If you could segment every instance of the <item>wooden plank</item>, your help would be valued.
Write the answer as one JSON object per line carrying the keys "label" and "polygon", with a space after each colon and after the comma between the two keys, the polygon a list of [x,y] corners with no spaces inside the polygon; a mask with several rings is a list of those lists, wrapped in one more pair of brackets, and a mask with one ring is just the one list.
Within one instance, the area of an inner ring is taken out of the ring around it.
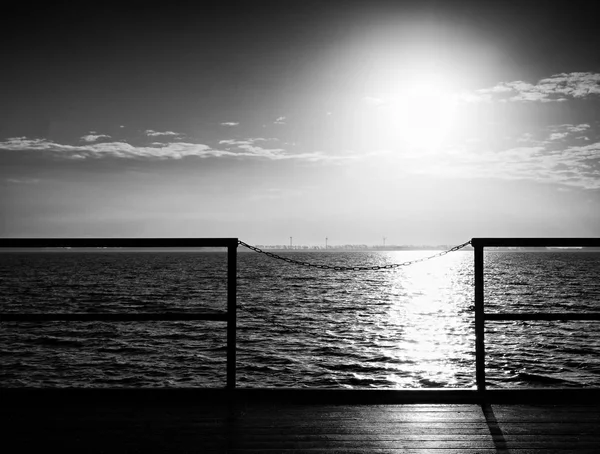
{"label": "wooden plank", "polygon": [[[274,442],[248,442],[237,439],[228,444],[233,449],[264,450],[275,449],[279,450],[292,449],[302,450],[307,449],[335,450],[356,449],[434,449],[438,450],[455,449],[489,449],[498,447],[489,437],[487,440],[474,440],[470,439],[460,440],[403,440],[385,441],[381,440],[371,441],[352,440],[318,441],[284,441],[278,440]],[[544,449],[548,448],[577,450],[577,448],[590,449],[599,446],[597,442],[548,441],[550,442],[539,441],[541,442],[506,443],[506,449]]]}
{"label": "wooden plank", "polygon": [[342,449],[278,449],[276,448],[268,450],[264,449],[241,449],[231,448],[227,450],[227,453],[236,454],[264,454],[268,453],[287,454],[369,454],[373,453],[377,454],[381,453],[416,454],[430,454],[433,452],[440,452],[440,454],[498,454],[495,448],[486,449],[476,448],[463,448],[458,449],[445,449],[442,451],[434,451],[430,448],[418,448],[414,449],[400,448],[382,448],[352,449],[348,448]]}
{"label": "wooden plank", "polygon": [[[273,449],[269,450],[261,449],[228,449],[227,453],[238,454],[262,454],[267,453],[290,454],[368,454],[372,453],[403,454],[429,454],[433,453],[448,454],[498,454],[503,451],[496,450],[496,448],[474,448],[462,447],[458,449],[445,448],[447,449],[425,448],[383,448],[353,449],[349,448],[343,449]],[[580,453],[580,451],[549,450],[544,450],[543,454],[572,454],[575,452]],[[520,450],[516,451],[510,450],[511,454],[540,454],[540,450]],[[587,451],[581,451],[581,454],[598,454],[598,451],[589,450]]]}
{"label": "wooden plank", "polygon": [[321,406],[309,405],[302,406],[298,405],[289,405],[286,409],[280,406],[262,406],[258,407],[255,405],[248,407],[247,412],[254,412],[259,413],[263,412],[278,413],[282,413],[290,415],[301,415],[305,413],[309,413],[317,417],[326,416],[336,417],[336,416],[356,414],[361,416],[367,416],[371,414],[389,415],[398,414],[434,413],[439,414],[458,413],[481,414],[481,410],[480,406],[475,404],[461,405],[449,405],[439,404],[440,408],[433,406],[420,406],[412,404],[402,404],[400,405],[390,405],[381,407],[374,405],[358,405],[350,406],[342,405],[338,406],[334,405],[325,405]]}
{"label": "wooden plank", "polygon": [[501,404],[546,404],[550,402],[556,404],[561,404],[578,405],[582,403],[595,404],[600,404],[600,389],[596,388],[499,388],[490,390],[488,389],[483,397],[483,400],[494,405]]}
{"label": "wooden plank", "polygon": [[600,435],[597,430],[600,405],[489,405],[482,407],[475,405],[315,405],[239,402],[205,405],[189,402],[176,404],[154,404],[147,402],[132,406],[130,402],[115,402],[92,407],[81,405],[66,405],[30,407],[14,406],[3,412],[4,442],[11,446],[17,439],[23,452],[54,448],[64,451],[99,452],[131,451],[267,453],[271,452],[318,453],[412,453],[437,452],[441,454],[458,453],[546,453],[583,453],[600,452]]}
{"label": "wooden plank", "polygon": [[2,398],[4,405],[15,404],[21,406],[42,404],[58,405],[65,401],[85,403],[87,405],[99,405],[105,403],[126,403],[133,406],[138,406],[150,402],[154,405],[160,403],[165,405],[174,404],[182,405],[207,403],[223,404],[231,395],[239,409],[246,405],[249,409],[259,404],[276,403],[283,408],[292,408],[299,404],[308,404],[316,408],[321,408],[325,405],[346,405],[370,407],[387,403],[393,408],[418,402],[430,405],[434,402],[450,405],[457,401],[463,404],[470,402],[477,403],[484,400],[493,404],[504,403],[566,403],[572,405],[579,403],[600,403],[600,389],[588,388],[566,388],[538,389],[524,388],[487,390],[484,396],[478,395],[475,390],[447,389],[429,389],[397,390],[375,389],[305,389],[283,388],[277,389],[237,388],[232,392],[224,388],[170,388],[160,389],[148,388],[130,389],[122,388],[110,389],[100,388],[58,389],[47,388],[27,389],[12,388],[4,390]]}
{"label": "wooden plank", "polygon": [[563,405],[548,405],[542,406],[531,404],[533,405],[507,404],[492,404],[492,408],[496,415],[503,414],[503,413],[510,414],[512,413],[520,415],[530,413],[547,413],[557,415],[573,415],[575,416],[583,414],[583,415],[596,414],[600,411],[600,405],[586,405],[574,404],[567,407]]}
{"label": "wooden plank", "polygon": [[556,441],[563,443],[575,443],[580,442],[589,443],[598,442],[598,436],[579,436],[575,434],[552,437],[545,435],[533,435],[491,436],[489,433],[485,434],[440,434],[436,433],[424,434],[395,434],[391,435],[385,434],[375,435],[353,434],[328,434],[324,435],[304,434],[296,434],[273,436],[266,434],[256,434],[234,433],[230,432],[230,434],[234,434],[237,441],[250,442],[275,442],[280,439],[302,442],[314,442],[327,441],[331,442],[340,441],[350,442],[355,441],[375,442],[380,441],[392,442],[399,441],[409,441],[413,442],[420,441],[471,441],[475,440],[486,441],[492,440],[509,442],[514,444],[523,443],[546,443]]}
{"label": "wooden plank", "polygon": [[[388,424],[428,422],[441,422],[445,423],[454,422],[473,422],[480,419],[485,421],[481,415],[450,413],[424,413],[420,412],[415,414],[405,413],[389,413],[385,415],[374,414],[356,415],[347,415],[336,417],[320,417],[316,415],[307,414],[303,417],[296,415],[289,415],[279,414],[276,419],[265,415],[253,415],[245,424],[254,424],[258,425],[267,422],[272,426],[276,426],[293,424],[298,425],[314,425],[316,421],[321,425],[333,424],[340,422],[347,424],[357,423],[358,424],[364,424],[367,417],[370,424]],[[527,417],[531,419],[535,418],[544,419],[546,415],[531,415]]]}
{"label": "wooden plank", "polygon": [[382,449],[489,449],[494,448],[494,442],[489,438],[485,440],[436,440],[432,441],[420,440],[408,440],[386,441],[379,440],[373,441],[351,440],[350,441],[342,440],[329,441],[323,440],[313,442],[278,440],[274,443],[264,442],[247,442],[236,439],[230,445],[232,449],[264,450],[273,449],[281,450],[290,449],[316,449],[327,450],[334,449],[338,450],[353,449],[371,449],[373,448]]}
{"label": "wooden plank", "polygon": [[483,397],[473,389],[430,388],[426,389],[346,389],[302,388],[240,388],[235,390],[235,401],[262,402],[276,402],[290,404],[294,403],[323,405],[330,404],[366,404],[370,405],[381,404],[440,403],[479,403]]}
{"label": "wooden plank", "polygon": [[[279,434],[234,432],[237,440],[263,442],[271,440],[284,439],[294,441],[304,441],[308,442],[327,441],[350,441],[354,440],[359,441],[434,441],[469,440],[490,440],[489,433],[464,434],[444,433],[425,433],[373,434],[357,434],[353,433],[345,434],[313,434],[309,433],[301,434]],[[536,435],[527,436],[533,440],[541,436]],[[574,439],[578,439],[576,436],[570,436]]]}
{"label": "wooden plank", "polygon": [[296,454],[353,454],[386,453],[427,454],[435,453],[446,454],[461,454],[465,453],[482,454],[496,454],[510,452],[510,454],[580,454],[598,454],[597,448],[590,448],[572,449],[568,448],[550,449],[545,449],[541,450],[537,448],[513,449],[501,451],[494,448],[488,449],[463,447],[459,449],[413,448],[380,448],[358,449],[283,449],[266,450],[246,449],[227,449],[228,453],[260,454],[265,453]]}
{"label": "wooden plank", "polygon": [[412,424],[373,424],[353,425],[341,424],[326,426],[312,426],[308,425],[300,426],[271,426],[267,425],[257,426],[242,424],[235,425],[239,430],[247,432],[257,433],[296,434],[353,434],[378,435],[385,434],[394,435],[410,433],[419,434],[451,433],[462,434],[474,434],[489,433],[489,429],[487,425],[483,424],[478,425],[466,423],[461,424],[433,423],[416,423]]}

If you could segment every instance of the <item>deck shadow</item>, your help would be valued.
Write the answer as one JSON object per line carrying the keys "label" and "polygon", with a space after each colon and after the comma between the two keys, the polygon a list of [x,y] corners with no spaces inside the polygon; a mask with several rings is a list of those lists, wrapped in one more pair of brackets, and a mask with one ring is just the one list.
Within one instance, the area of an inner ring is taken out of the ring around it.
{"label": "deck shadow", "polygon": [[496,452],[500,454],[508,454],[509,452],[504,434],[497,420],[492,407],[489,403],[482,403],[481,406],[490,434],[491,434]]}

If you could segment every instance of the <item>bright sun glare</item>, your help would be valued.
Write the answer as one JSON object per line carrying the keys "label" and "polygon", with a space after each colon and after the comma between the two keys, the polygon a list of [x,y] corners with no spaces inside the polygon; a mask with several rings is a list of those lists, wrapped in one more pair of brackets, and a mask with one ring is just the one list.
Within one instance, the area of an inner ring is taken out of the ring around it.
{"label": "bright sun glare", "polygon": [[394,103],[392,113],[398,126],[400,139],[406,142],[410,146],[436,149],[440,147],[452,128],[454,116],[454,103],[452,98],[449,94],[445,93],[437,86],[426,83],[421,83],[406,88],[404,92],[400,93]]}
{"label": "bright sun glare", "polygon": [[[392,139],[390,145],[415,150],[435,151],[439,149],[452,133],[457,121],[457,99],[445,86],[434,78],[423,77],[418,80],[394,84],[395,88],[392,92],[388,90],[382,98],[382,102],[377,108],[378,113],[371,118],[373,122],[370,134],[374,131],[384,132],[388,139]],[[386,84],[388,88],[392,84]]]}

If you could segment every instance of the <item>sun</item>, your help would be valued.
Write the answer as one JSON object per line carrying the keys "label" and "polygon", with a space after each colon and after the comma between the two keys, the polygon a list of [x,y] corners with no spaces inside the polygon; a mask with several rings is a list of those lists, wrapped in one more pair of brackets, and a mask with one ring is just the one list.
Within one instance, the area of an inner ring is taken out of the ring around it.
{"label": "sun", "polygon": [[404,149],[434,151],[440,150],[449,139],[457,123],[457,99],[455,95],[434,79],[424,77],[418,80],[410,81],[395,84],[395,90],[384,95],[373,120],[379,132],[384,132],[390,146]]}
{"label": "sun", "polygon": [[395,105],[392,114],[398,129],[400,138],[413,147],[434,148],[439,148],[447,138],[452,129],[456,115],[455,103],[453,98],[450,94],[446,93],[438,86],[426,83],[421,83],[406,88],[394,101]]}

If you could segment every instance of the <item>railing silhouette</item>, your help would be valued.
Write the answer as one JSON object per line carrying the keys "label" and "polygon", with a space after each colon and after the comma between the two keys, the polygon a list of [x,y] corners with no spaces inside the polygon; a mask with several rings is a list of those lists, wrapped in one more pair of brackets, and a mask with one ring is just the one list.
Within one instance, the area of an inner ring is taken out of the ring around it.
{"label": "railing silhouette", "polygon": [[227,247],[227,311],[223,313],[148,313],[119,314],[107,313],[6,313],[0,314],[0,321],[107,321],[116,322],[123,321],[222,321],[227,323],[227,331],[226,388],[231,389],[235,388],[236,382],[236,306],[237,272],[237,254],[238,238],[172,238],[150,239],[142,238],[120,239],[105,238],[47,239],[37,238],[9,239],[0,239],[0,248],[132,248]]}
{"label": "railing silhouette", "polygon": [[[239,242],[237,238],[166,238],[159,239],[137,238],[124,239],[98,238],[55,239],[33,238],[0,238],[0,248],[122,248],[227,247],[227,313],[148,313],[126,314],[96,313],[0,313],[0,321],[184,321],[199,320],[222,321],[227,322],[227,368],[226,389],[236,389],[236,302],[237,280],[237,249]],[[485,372],[485,321],[535,320],[600,320],[600,313],[571,313],[561,312],[541,313],[537,312],[521,313],[486,313],[484,303],[484,247],[600,247],[600,238],[472,238],[471,243],[474,249],[475,332],[476,384],[478,393],[482,395],[486,393]]]}
{"label": "railing silhouette", "polygon": [[600,320],[600,313],[578,313],[558,312],[542,313],[538,312],[518,313],[503,312],[499,313],[485,313],[484,296],[484,247],[600,247],[600,238],[472,238],[471,244],[474,249],[474,271],[476,350],[476,382],[477,390],[481,393],[485,393],[486,389],[485,358],[485,321],[548,320]]}

